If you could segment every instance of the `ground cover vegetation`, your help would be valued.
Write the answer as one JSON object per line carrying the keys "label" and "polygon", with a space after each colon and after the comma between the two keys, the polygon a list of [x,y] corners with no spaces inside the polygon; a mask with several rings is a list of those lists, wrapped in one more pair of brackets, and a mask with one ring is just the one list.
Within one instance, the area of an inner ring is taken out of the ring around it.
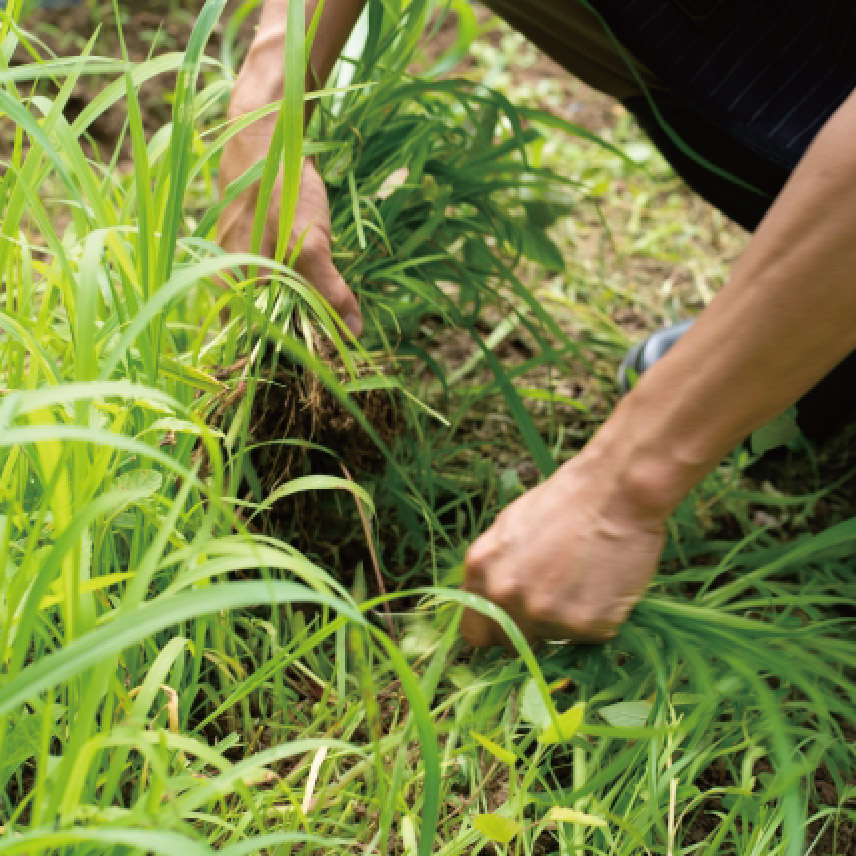
{"label": "ground cover vegetation", "polygon": [[[854,539],[846,443],[815,452],[793,437],[780,465],[757,463],[757,450],[786,437],[778,425],[732,456],[680,507],[655,586],[615,641],[604,646],[547,645],[533,653],[500,611],[458,590],[465,547],[506,503],[580,447],[615,399],[614,369],[631,333],[700,307],[724,276],[741,234],[690,197],[624,116],[555,78],[519,40],[465,3],[375,2],[328,92],[307,94],[300,89],[306,48],[297,25],[284,49],[290,73],[270,158],[218,200],[214,182],[223,145],[241,126],[222,117],[254,2],[170,8],[167,26],[140,25],[140,9],[90,4],[83,37],[29,15],[13,0],[0,15],[0,386],[0,853],[359,853],[848,854],[854,851]],[[303,156],[312,155],[330,187],[337,263],[360,297],[367,329],[359,344],[347,338],[324,302],[284,263],[222,253],[213,239],[218,212],[242,187],[259,180],[261,213],[282,170],[285,237]],[[456,633],[462,603],[496,616],[517,653],[466,651]],[[308,134],[301,128],[304,97],[320,100]],[[580,104],[599,136],[576,125]]]}

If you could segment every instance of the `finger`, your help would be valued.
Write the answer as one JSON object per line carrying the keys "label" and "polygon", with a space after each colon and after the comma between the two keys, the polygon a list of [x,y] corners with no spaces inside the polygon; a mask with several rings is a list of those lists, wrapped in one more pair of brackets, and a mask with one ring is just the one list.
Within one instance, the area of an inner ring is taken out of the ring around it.
{"label": "finger", "polygon": [[[222,214],[217,223],[217,241],[227,253],[246,252],[249,246],[250,237],[247,228],[247,220],[242,203],[236,202],[227,208]],[[213,278],[216,285],[225,292],[230,292],[234,284],[235,269],[227,269],[218,274]],[[224,326],[230,321],[230,301],[225,303],[220,312],[220,321]]]}
{"label": "finger", "polygon": [[252,217],[242,199],[234,203],[225,210],[220,217],[217,224],[217,242],[228,252],[249,252],[251,243]]}
{"label": "finger", "polygon": [[297,263],[296,268],[331,305],[343,322],[358,338],[363,329],[363,321],[357,300],[335,266],[330,255],[329,246],[315,247],[305,246]]}
{"label": "finger", "polygon": [[[476,610],[467,608],[464,613],[460,627],[461,633],[467,643],[475,647],[486,647],[500,643],[495,622]],[[479,541],[484,541],[484,535],[468,549],[465,561],[465,577],[462,589],[487,599],[485,588],[484,565],[476,548]]]}
{"label": "finger", "polygon": [[[254,225],[254,207],[244,197],[235,202],[224,211],[217,224],[217,241],[226,252],[233,253],[250,253],[252,249],[252,244]],[[273,239],[269,235],[270,230],[266,229],[258,255],[271,258],[274,250]],[[242,268],[240,273],[241,277],[246,277],[246,270]]]}
{"label": "finger", "polygon": [[607,612],[596,607],[588,607],[580,605],[568,611],[562,622],[564,633],[561,638],[567,638],[580,643],[604,643],[614,638],[622,621],[614,618]]}
{"label": "finger", "polygon": [[[503,646],[509,654],[518,654],[518,649],[511,639],[498,623],[484,615],[472,609],[466,609],[461,624],[461,633],[467,643],[475,647]],[[518,628],[523,635],[530,647],[535,646],[541,637],[530,625],[516,622]]]}
{"label": "finger", "polygon": [[475,539],[466,552],[465,563],[468,578],[472,576],[483,578],[485,569],[495,557],[496,552],[494,532],[492,527]]}
{"label": "finger", "polygon": [[464,613],[460,627],[461,633],[466,642],[473,647],[487,647],[500,643],[495,633],[495,623],[477,611],[467,608]]}

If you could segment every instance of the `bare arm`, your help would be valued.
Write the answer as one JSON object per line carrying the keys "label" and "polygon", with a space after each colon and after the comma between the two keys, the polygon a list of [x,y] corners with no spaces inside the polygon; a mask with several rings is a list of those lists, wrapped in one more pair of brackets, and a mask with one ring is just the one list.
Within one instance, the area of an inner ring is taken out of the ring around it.
{"label": "bare arm", "polygon": [[[303,235],[303,245],[297,268],[330,302],[350,329],[358,336],[363,325],[357,301],[332,262],[330,216],[325,187],[313,165],[308,161],[304,166],[293,228],[293,240]],[[234,119],[282,98],[284,87],[283,63],[288,0],[265,0],[256,36],[236,80],[228,112],[229,118]],[[311,51],[306,82],[307,91],[315,90],[326,82],[365,4],[365,0],[326,0]],[[220,169],[221,191],[268,154],[277,119],[276,115],[269,115],[248,127],[230,141],[224,151]],[[218,225],[218,239],[225,249],[235,252],[249,251],[258,189],[251,189],[238,198],[223,214]],[[273,257],[279,220],[279,193],[274,189],[261,248],[262,255]],[[318,0],[306,0],[306,26],[310,24],[319,5]],[[308,120],[313,102],[309,102],[305,113]]]}
{"label": "bare arm", "polygon": [[604,443],[613,446],[620,433],[633,449],[626,471],[671,511],[691,487],[745,436],[787,408],[856,348],[856,146],[856,93],[835,114],[816,139],[755,235],[728,283],[673,352],[648,372],[606,425]]}
{"label": "bare arm", "polygon": [[[690,489],[744,437],[792,404],[856,347],[856,115],[855,93],[825,125],[753,238],[730,281],[689,332],[663,359],[653,366],[618,407],[587,447],[546,482],[511,505],[472,547],[467,558],[467,587],[503,605],[531,637],[610,638],[643,594],[656,568],[667,519]],[[464,622],[464,634],[477,645],[499,641],[495,626],[470,612]]]}
{"label": "bare arm", "polygon": [[[262,10],[256,35],[237,79],[231,100],[230,113],[234,116],[246,113],[280,99],[283,92],[283,53],[285,41],[288,0],[265,0]],[[326,0],[311,51],[305,86],[307,91],[315,90],[327,81],[365,5],[366,0]],[[306,27],[311,23],[319,5],[318,0],[306,0]],[[256,124],[262,125],[272,133],[275,116]]]}

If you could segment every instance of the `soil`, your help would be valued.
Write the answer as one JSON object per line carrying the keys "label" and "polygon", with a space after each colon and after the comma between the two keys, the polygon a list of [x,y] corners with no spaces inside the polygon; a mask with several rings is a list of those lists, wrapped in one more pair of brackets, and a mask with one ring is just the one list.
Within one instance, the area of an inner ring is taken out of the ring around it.
{"label": "soil", "polygon": [[[22,18],[21,24],[24,31],[34,36],[35,48],[41,56],[79,56],[82,46],[98,32],[92,52],[94,56],[122,58],[122,44],[112,11],[102,14],[111,5],[100,0],[97,4],[80,3],[59,9],[36,9]],[[180,6],[169,0],[120,0],[119,5],[123,40],[130,60],[139,63],[151,56],[173,50],[179,51],[184,49],[204,0],[193,0]],[[149,136],[169,121],[171,116],[170,94],[175,84],[175,75],[159,75],[141,86],[138,92],[144,128]],[[106,111],[90,125],[87,133],[88,153],[109,159],[122,135],[127,116],[121,102]],[[77,83],[64,112],[68,121],[74,121],[106,83],[105,78],[82,76]],[[227,0],[226,12],[216,26],[206,50],[209,57],[220,58],[227,22],[240,5],[239,0]],[[253,23],[252,16],[241,27],[236,43],[238,56],[242,54],[252,32]],[[33,62],[25,45],[19,44],[12,58],[12,65]],[[8,150],[10,125],[4,119],[0,125],[0,154]],[[126,160],[129,155],[129,143],[125,141],[122,154]]]}
{"label": "soil", "polygon": [[[268,497],[289,481],[307,475],[333,475],[358,480],[372,473],[380,473],[385,465],[385,453],[353,412],[312,373],[281,359],[276,369],[264,371],[254,395],[249,428],[249,446],[256,446],[249,457],[259,478],[263,496]],[[300,493],[275,501],[264,516],[264,528],[270,532],[298,534],[307,540],[306,547],[317,541],[318,531],[330,531],[319,518],[323,507],[316,493]],[[353,393],[349,400],[385,446],[389,445],[404,426],[400,409],[387,389]],[[219,379],[229,383],[233,390],[224,394],[211,420],[215,426],[226,429],[235,410],[247,393],[247,364],[243,361],[219,371]],[[335,355],[331,344],[319,338],[315,345],[316,352],[344,384],[349,379],[347,371]],[[245,499],[258,501],[249,490]]]}

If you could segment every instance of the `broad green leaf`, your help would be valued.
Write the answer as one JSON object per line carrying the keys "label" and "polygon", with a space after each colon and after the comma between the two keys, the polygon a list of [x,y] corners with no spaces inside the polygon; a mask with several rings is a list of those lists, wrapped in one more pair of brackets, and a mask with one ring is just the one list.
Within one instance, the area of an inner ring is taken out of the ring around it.
{"label": "broad green leaf", "polygon": [[520,822],[497,814],[481,814],[474,817],[473,824],[476,829],[489,839],[498,843],[509,844],[522,829]]}
{"label": "broad green leaf", "polygon": [[753,454],[760,455],[779,447],[788,445],[800,434],[795,417],[795,409],[791,408],[751,434],[750,443]]}
{"label": "broad green leaf", "polygon": [[635,727],[644,726],[647,722],[652,709],[652,702],[644,700],[619,702],[599,709],[598,713],[608,724],[617,727]]}
{"label": "broad green leaf", "polygon": [[147,468],[141,468],[123,474],[116,479],[116,489],[129,494],[129,500],[138,500],[147,498],[158,492],[163,484],[163,477],[161,473],[155,470]]}
{"label": "broad green leaf", "polygon": [[547,728],[551,721],[551,716],[540,689],[534,678],[529,678],[526,682],[520,696],[520,712],[522,717],[531,724],[542,729]]}
{"label": "broad green leaf", "polygon": [[579,729],[584,717],[586,706],[584,702],[580,702],[558,716],[556,723],[549,724],[540,735],[539,742],[548,745],[553,745],[567,742],[572,739]]}
{"label": "broad green leaf", "polygon": [[39,739],[41,727],[38,717],[21,713],[17,720],[12,723],[11,730],[6,736],[4,742],[4,750],[0,758],[0,788],[4,788],[9,779],[22,764],[39,752]]}
{"label": "broad green leaf", "polygon": [[519,242],[519,250],[525,256],[548,271],[562,271],[565,266],[565,261],[561,252],[553,240],[549,238],[546,232],[539,227],[529,228],[525,223],[521,223],[520,229],[516,237]]}
{"label": "broad green leaf", "polygon": [[607,827],[607,822],[601,817],[585,813],[569,808],[557,806],[551,809],[547,816],[547,820],[559,823],[569,823],[594,827]]}
{"label": "broad green leaf", "polygon": [[488,738],[471,730],[471,735],[480,745],[501,762],[511,766],[515,764],[517,760],[517,756],[512,752],[500,746],[496,743]]}

